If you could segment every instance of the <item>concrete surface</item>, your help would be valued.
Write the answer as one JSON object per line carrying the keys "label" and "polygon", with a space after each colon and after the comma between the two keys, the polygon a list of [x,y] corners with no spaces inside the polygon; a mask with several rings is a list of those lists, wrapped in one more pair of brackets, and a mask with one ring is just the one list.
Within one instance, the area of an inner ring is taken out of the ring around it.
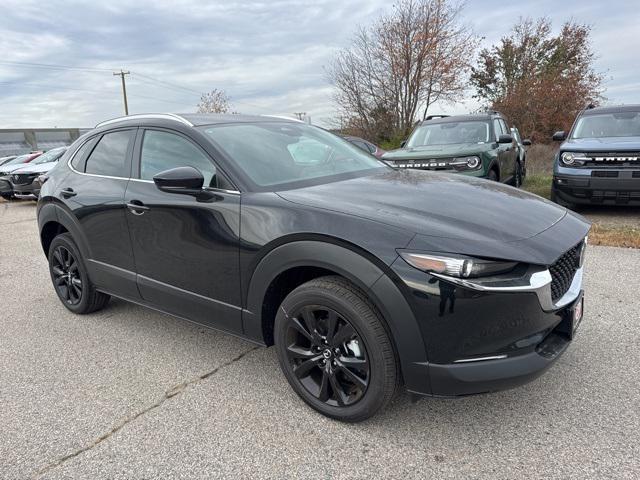
{"label": "concrete surface", "polygon": [[488,478],[640,478],[640,275],[640,251],[591,246],[588,253],[586,284],[586,314],[574,344],[551,370],[533,383],[511,391],[454,400],[424,399],[413,405],[405,394],[399,395],[388,409],[364,424],[346,425],[325,418],[307,408],[294,394],[279,371],[274,350],[258,348],[244,341],[120,301],[112,301],[106,309],[88,316],[74,316],[60,304],[52,288],[38,240],[34,202],[2,202],[0,214],[0,478],[92,479],[207,478]]}

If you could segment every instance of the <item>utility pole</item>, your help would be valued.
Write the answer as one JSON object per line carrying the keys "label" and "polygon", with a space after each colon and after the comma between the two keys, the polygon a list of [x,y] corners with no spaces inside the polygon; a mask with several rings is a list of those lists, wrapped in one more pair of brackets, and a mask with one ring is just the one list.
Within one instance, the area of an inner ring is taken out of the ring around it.
{"label": "utility pole", "polygon": [[294,114],[299,120],[303,121],[305,116],[306,116],[306,112],[294,112]]}
{"label": "utility pole", "polygon": [[128,107],[126,90],[125,75],[127,75],[131,73],[128,71],[123,71],[121,68],[120,72],[114,72],[113,75],[116,76],[121,76],[122,86],[123,95],[124,103],[125,115],[128,115]]}

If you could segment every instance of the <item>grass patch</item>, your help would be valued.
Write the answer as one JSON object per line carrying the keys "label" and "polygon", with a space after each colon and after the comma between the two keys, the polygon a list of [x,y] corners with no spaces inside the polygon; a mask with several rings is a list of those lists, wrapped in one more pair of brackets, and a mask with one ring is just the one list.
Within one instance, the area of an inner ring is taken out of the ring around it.
{"label": "grass patch", "polygon": [[[640,248],[640,227],[624,225],[604,225],[600,219],[589,218],[593,221],[592,228],[589,235],[589,244],[596,245],[635,248]],[[549,199],[551,190],[552,179],[552,175],[544,174],[535,174],[526,176],[522,189],[543,197]],[[581,212],[579,208],[577,213],[581,213],[587,217],[591,217],[588,212]]]}
{"label": "grass patch", "polygon": [[532,175],[528,174],[525,178],[522,188],[527,191],[538,195],[548,199],[550,198],[552,179],[552,175]]}
{"label": "grass patch", "polygon": [[624,226],[605,226],[594,223],[589,234],[589,245],[596,245],[611,246],[633,248],[640,248],[640,228]]}

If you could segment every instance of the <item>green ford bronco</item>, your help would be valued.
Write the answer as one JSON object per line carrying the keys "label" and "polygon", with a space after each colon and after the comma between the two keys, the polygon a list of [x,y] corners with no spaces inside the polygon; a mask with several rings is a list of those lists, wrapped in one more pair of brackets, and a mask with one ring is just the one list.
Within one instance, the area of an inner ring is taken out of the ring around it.
{"label": "green ford bronco", "polygon": [[[453,116],[432,115],[417,124],[407,141],[403,142],[402,148],[388,152],[381,158],[395,168],[408,168],[428,170],[437,170],[461,173],[472,176],[481,177],[510,184],[518,187],[522,184],[524,166],[520,163],[517,144],[504,118],[499,112]],[[527,139],[522,143],[531,144]]]}

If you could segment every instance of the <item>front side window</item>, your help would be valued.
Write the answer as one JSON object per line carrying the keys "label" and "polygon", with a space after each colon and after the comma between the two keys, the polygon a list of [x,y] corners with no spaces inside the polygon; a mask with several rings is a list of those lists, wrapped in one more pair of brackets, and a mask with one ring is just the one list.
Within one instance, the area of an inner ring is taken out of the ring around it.
{"label": "front side window", "polygon": [[87,159],[86,163],[85,172],[91,174],[126,178],[129,177],[129,171],[127,159],[127,155],[129,144],[133,137],[134,130],[127,130],[104,134]]}
{"label": "front side window", "polygon": [[386,165],[372,157],[351,143],[322,129],[304,124],[271,122],[251,124],[242,123],[203,127],[204,132],[216,146],[227,154],[255,185],[262,187],[271,187],[277,185],[317,180],[334,176],[363,174],[369,171],[388,168]]}
{"label": "front side window", "polygon": [[605,114],[585,115],[578,120],[572,134],[571,138],[577,139],[584,138],[628,137],[633,137],[640,136],[640,111],[629,111],[624,112]]}
{"label": "front side window", "polygon": [[204,175],[204,187],[217,187],[216,180],[216,169],[209,157],[190,141],[177,134],[152,130],[147,130],[144,135],[141,157],[140,170],[140,178],[144,180],[152,180],[156,174],[169,169],[185,166],[190,166],[196,168]]}
{"label": "front side window", "polygon": [[413,147],[437,145],[444,145],[474,143],[484,143],[489,142],[489,123],[485,121],[464,121],[462,122],[447,122],[432,124],[421,125],[414,131],[407,143],[407,147]]}

